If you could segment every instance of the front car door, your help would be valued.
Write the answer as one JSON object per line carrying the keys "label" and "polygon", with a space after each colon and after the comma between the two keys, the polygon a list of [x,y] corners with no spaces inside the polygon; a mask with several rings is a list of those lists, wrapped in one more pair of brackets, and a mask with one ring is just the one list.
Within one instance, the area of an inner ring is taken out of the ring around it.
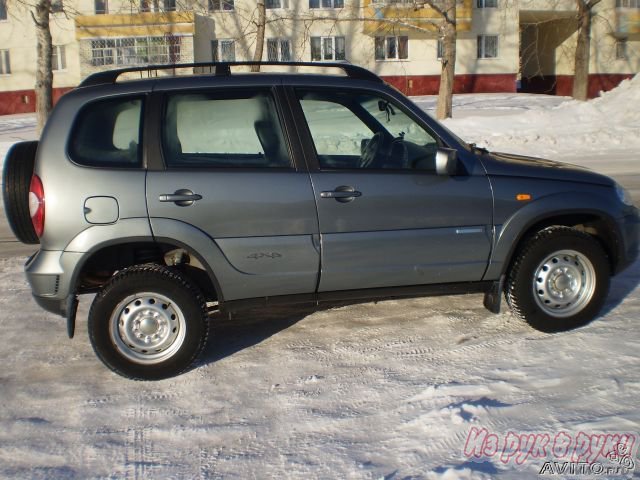
{"label": "front car door", "polygon": [[290,102],[297,118],[301,138],[314,146],[310,154],[311,176],[318,213],[321,238],[321,267],[320,292],[355,289],[472,281],[481,280],[489,259],[492,230],[492,202],[488,178],[478,169],[468,168],[456,175],[442,176],[435,173],[435,156],[438,148],[447,146],[426,123],[390,95],[372,90],[301,87],[289,90]]}

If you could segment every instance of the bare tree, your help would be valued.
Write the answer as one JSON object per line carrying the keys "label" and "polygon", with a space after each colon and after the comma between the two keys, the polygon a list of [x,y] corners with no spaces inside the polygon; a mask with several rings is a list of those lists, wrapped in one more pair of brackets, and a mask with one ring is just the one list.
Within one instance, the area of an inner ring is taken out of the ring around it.
{"label": "bare tree", "polygon": [[591,35],[591,29],[593,9],[602,0],[576,0],[578,11],[577,17],[578,31],[577,43],[575,52],[574,75],[573,89],[572,96],[579,100],[587,100],[588,96],[589,72]]}
{"label": "bare tree", "polygon": [[[256,42],[253,60],[256,61],[261,61],[263,54],[265,37],[266,21],[266,9],[265,0],[257,0],[257,7],[256,5],[257,12],[256,35]],[[250,70],[254,72],[260,71],[260,65],[253,65]]]}
{"label": "bare tree", "polygon": [[52,40],[50,25],[50,15],[52,8],[51,0],[38,0],[30,12],[36,28],[37,47],[37,60],[35,89],[36,99],[37,133],[40,134],[52,109],[53,101]]}
{"label": "bare tree", "polygon": [[442,24],[441,28],[443,45],[442,66],[440,81],[436,114],[438,119],[450,118],[452,115],[452,102],[455,74],[457,31],[456,8],[456,0],[445,0],[443,8],[440,10],[434,5],[431,6],[438,11],[442,17]]}

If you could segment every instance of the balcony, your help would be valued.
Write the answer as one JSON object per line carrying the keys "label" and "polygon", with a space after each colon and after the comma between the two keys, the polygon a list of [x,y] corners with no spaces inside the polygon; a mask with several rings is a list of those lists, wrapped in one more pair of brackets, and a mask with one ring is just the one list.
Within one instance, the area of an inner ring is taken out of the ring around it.
{"label": "balcony", "polygon": [[143,36],[184,35],[190,35],[194,33],[195,17],[193,12],[181,12],[171,11],[169,12],[149,12],[133,14],[115,14],[79,16],[75,18],[76,36],[78,40],[89,38],[127,37]]}
{"label": "balcony", "polygon": [[[363,29],[364,33],[372,35],[393,32],[394,34],[437,33],[442,20],[441,14],[422,0],[364,0],[364,24]],[[471,31],[472,11],[472,0],[457,0],[456,16],[457,20],[457,32]]]}

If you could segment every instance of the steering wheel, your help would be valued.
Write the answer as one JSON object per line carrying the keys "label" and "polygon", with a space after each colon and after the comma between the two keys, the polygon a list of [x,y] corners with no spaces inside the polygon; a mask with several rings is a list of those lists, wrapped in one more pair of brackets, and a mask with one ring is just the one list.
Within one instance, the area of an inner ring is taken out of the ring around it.
{"label": "steering wheel", "polygon": [[370,168],[374,163],[380,151],[384,141],[384,137],[382,132],[376,132],[373,136],[369,141],[361,155],[360,168]]}

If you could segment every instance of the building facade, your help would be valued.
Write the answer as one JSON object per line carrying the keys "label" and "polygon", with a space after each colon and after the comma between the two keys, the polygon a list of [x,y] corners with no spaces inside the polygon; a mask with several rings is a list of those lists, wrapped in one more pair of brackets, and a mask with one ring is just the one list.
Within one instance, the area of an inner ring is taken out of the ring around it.
{"label": "building facade", "polygon": [[[54,0],[50,26],[53,40],[54,99],[76,85],[88,75],[99,70],[146,64],[250,60],[254,57],[258,19],[256,0]],[[437,92],[441,67],[440,12],[424,0],[265,0],[267,8],[263,60],[282,61],[346,61],[367,67],[409,95],[432,94]],[[573,58],[577,39],[575,0],[457,0],[457,35],[456,92],[501,92],[530,91],[570,95],[573,76]],[[609,89],[640,70],[640,0],[603,0],[595,7],[591,34],[590,95]],[[16,0],[0,0],[0,114],[33,111],[36,61],[36,33],[28,8]]]}

